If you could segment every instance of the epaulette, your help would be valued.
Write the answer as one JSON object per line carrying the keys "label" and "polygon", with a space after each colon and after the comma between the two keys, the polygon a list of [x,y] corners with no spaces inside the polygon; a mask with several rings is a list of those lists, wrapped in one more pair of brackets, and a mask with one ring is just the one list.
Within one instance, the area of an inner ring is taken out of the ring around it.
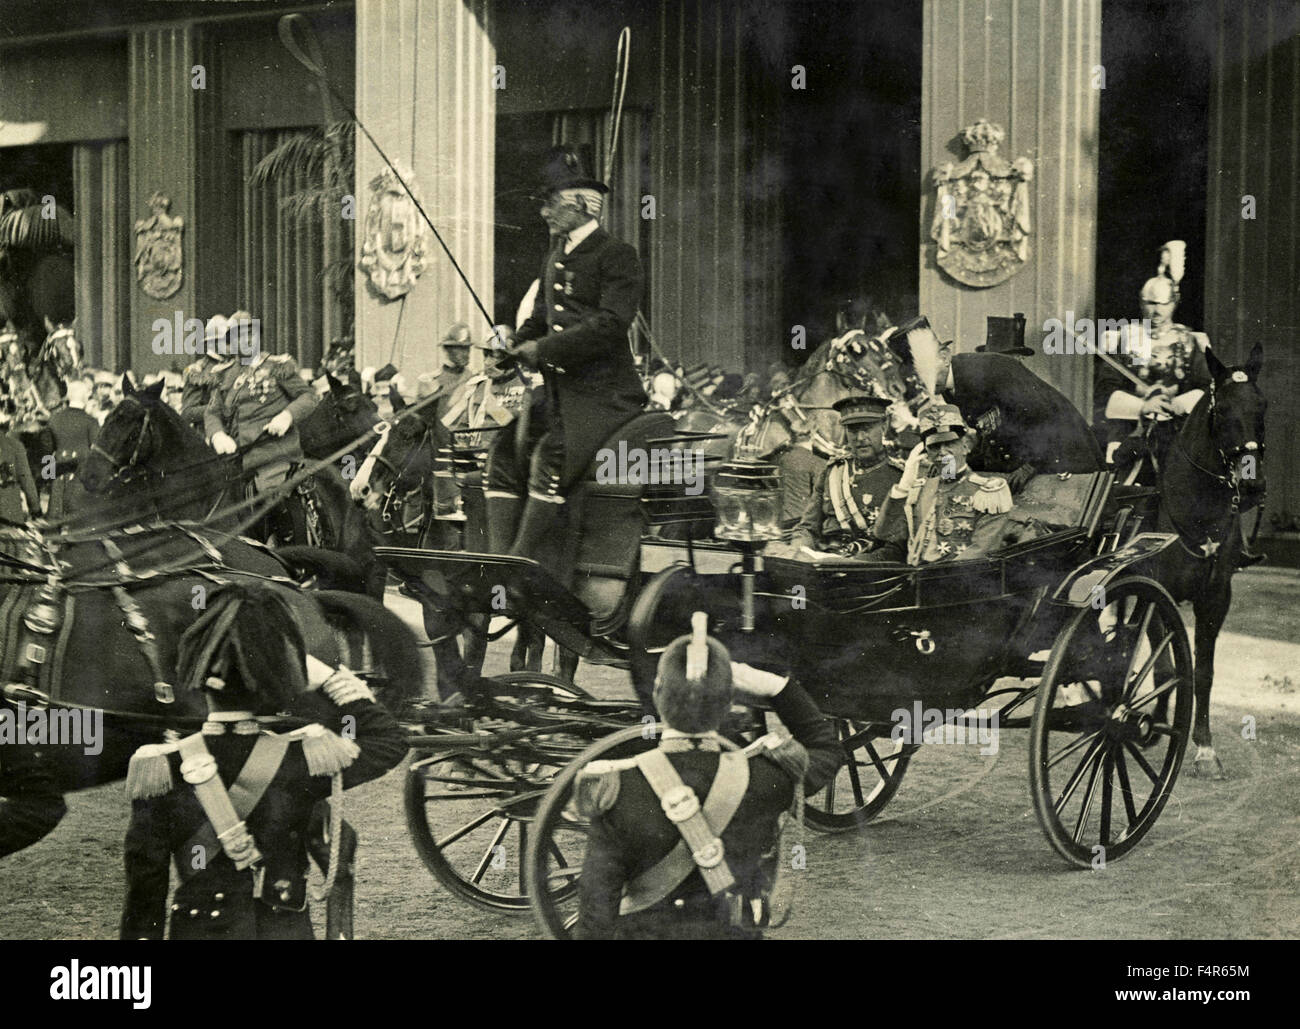
{"label": "epaulette", "polygon": [[746,751],[758,746],[756,755],[772,761],[796,782],[802,782],[807,772],[809,761],[807,750],[801,743],[787,735],[773,732],[761,738]]}
{"label": "epaulette", "polygon": [[179,748],[177,743],[143,745],[130,758],[126,781],[127,797],[132,800],[144,800],[164,795],[172,790],[174,785],[169,758],[170,754],[176,753]]}
{"label": "epaulette", "polygon": [[971,471],[969,478],[971,483],[979,487],[979,492],[972,498],[972,505],[976,511],[984,513],[1006,513],[1012,509],[1013,503],[1009,486],[1006,480],[999,476],[987,476]]}
{"label": "epaulette", "polygon": [[283,364],[293,361],[292,355],[287,354],[269,354],[267,360]]}
{"label": "epaulette", "polygon": [[301,744],[309,775],[334,775],[349,767],[360,753],[360,749],[354,741],[342,737],[318,723],[313,723],[283,735]]}
{"label": "epaulette", "polygon": [[574,784],[573,800],[578,813],[585,818],[590,818],[609,810],[614,806],[619,794],[622,770],[636,767],[635,759],[593,761],[580,770]]}
{"label": "epaulette", "polygon": [[198,360],[186,366],[183,373],[184,376],[188,376],[192,374],[197,374],[202,371],[203,360]]}

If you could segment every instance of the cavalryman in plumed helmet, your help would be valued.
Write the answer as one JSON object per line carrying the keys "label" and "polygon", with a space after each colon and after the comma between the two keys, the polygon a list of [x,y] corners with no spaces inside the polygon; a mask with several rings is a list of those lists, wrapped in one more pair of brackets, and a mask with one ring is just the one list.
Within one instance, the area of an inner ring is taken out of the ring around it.
{"label": "cavalryman in plumed helmet", "polygon": [[883,436],[892,400],[870,396],[851,396],[832,405],[840,415],[850,449],[849,456],[830,463],[820,474],[802,518],[795,530],[792,543],[805,556],[850,556],[870,552],[878,544],[873,534],[881,508],[901,474],[889,462],[884,449]]}
{"label": "cavalryman in plumed helmet", "polygon": [[[546,394],[545,431],[532,450],[531,463],[515,453],[514,433],[498,432],[489,461],[486,482],[489,528],[494,551],[532,557],[556,527],[566,495],[610,436],[644,409],[647,399],[626,337],[643,291],[643,272],[634,248],[616,240],[600,227],[598,219],[608,186],[587,173],[577,152],[569,146],[553,149],[543,172],[541,213],[552,233],[552,244],[541,271],[540,286],[531,317],[516,332],[510,352],[527,368],[541,368]],[[519,469],[528,468],[526,483]]]}
{"label": "cavalryman in plumed helmet", "polygon": [[[368,686],[345,668],[334,669],[307,653],[302,630],[280,587],[256,583],[220,587],[209,594],[206,610],[181,639],[178,664],[179,684],[205,693],[210,716],[200,732],[174,743],[142,747],[131,760],[126,784],[133,808],[125,849],[127,892],[121,927],[122,939],[164,938],[170,865],[174,862],[180,881],[170,908],[170,939],[313,939],[306,894],[307,842],[314,805],[331,794],[334,782],[346,789],[378,777],[401,761],[407,750],[404,734],[388,712],[375,703]],[[299,692],[318,690],[335,706],[330,726],[316,723],[282,736],[266,731],[258,718],[283,711]]]}
{"label": "cavalryman in plumed helmet", "polygon": [[[577,811],[591,820],[581,882],[577,937],[609,939],[756,939],[772,918],[771,893],[780,855],[776,855],[780,818],[793,803],[796,791],[815,792],[834,774],[843,756],[834,733],[807,693],[787,678],[731,662],[724,646],[706,636],[705,614],[695,614],[693,634],[676,639],[662,654],[654,687],[654,703],[666,727],[656,749],[631,760],[593,762],[581,772],[574,786]],[[731,706],[734,686],[769,703],[794,738],[770,735],[741,753],[724,751],[718,729]]]}

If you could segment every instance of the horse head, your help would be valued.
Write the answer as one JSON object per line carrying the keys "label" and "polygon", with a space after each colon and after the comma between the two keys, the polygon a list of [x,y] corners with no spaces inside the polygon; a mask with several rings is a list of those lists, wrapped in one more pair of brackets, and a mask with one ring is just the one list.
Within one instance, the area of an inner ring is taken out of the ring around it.
{"label": "horse head", "polygon": [[115,406],[107,417],[78,472],[80,482],[90,493],[100,493],[117,484],[126,485],[144,476],[167,456],[167,441],[183,433],[184,427],[175,411],[161,399],[165,381],[161,380],[141,390],[136,390],[128,377],[122,376],[123,401]]}
{"label": "horse head", "polygon": [[369,436],[370,430],[380,421],[377,407],[372,399],[365,394],[358,385],[342,381],[327,372],[329,388],[314,411],[300,426],[300,435],[305,456],[316,459],[326,457],[348,444]]}
{"label": "horse head", "polygon": [[368,512],[379,517],[381,523],[372,526],[383,533],[416,531],[424,513],[422,501],[433,470],[436,434],[433,427],[422,415],[426,409],[407,410],[404,401],[389,426],[363,462],[350,487],[351,498],[362,503]]}
{"label": "horse head", "polygon": [[1209,445],[1217,454],[1218,467],[1232,490],[1239,510],[1245,511],[1262,504],[1267,489],[1263,466],[1267,401],[1258,386],[1263,360],[1263,346],[1256,342],[1243,366],[1230,367],[1223,364],[1211,349],[1206,349],[1205,354],[1212,380],[1206,399]]}

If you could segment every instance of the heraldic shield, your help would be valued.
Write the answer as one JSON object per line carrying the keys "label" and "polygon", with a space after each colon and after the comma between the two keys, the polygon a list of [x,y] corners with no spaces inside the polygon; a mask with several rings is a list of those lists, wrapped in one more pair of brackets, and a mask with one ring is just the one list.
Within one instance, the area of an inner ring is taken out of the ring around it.
{"label": "heraldic shield", "polygon": [[[371,196],[366,217],[360,267],[369,277],[371,287],[379,296],[395,300],[409,292],[424,269],[427,229],[414,204],[391,169],[386,169],[370,182]],[[399,166],[401,177],[418,197],[412,174]]]}
{"label": "heraldic shield", "polygon": [[937,243],[936,263],[957,282],[976,287],[990,287],[1007,280],[1022,267],[1029,257],[1030,214],[1029,185],[1033,178],[1034,164],[1026,157],[1009,162],[996,153],[1006,134],[1002,127],[983,119],[963,130],[962,137],[970,155],[958,164],[946,163],[934,170],[935,207],[930,236]]}
{"label": "heraldic shield", "polygon": [[139,283],[146,295],[159,300],[167,299],[177,293],[181,287],[183,274],[183,254],[182,235],[185,221],[182,217],[169,215],[170,199],[158,191],[150,199],[151,216],[135,222],[136,248],[134,259]]}

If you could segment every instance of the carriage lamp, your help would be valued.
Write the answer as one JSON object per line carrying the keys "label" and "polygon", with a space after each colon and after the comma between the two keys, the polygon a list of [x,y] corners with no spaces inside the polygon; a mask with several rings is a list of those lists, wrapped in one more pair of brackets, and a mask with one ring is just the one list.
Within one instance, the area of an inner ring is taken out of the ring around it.
{"label": "carriage lamp", "polygon": [[754,592],[758,565],[756,553],[767,542],[781,538],[781,495],[779,470],[773,464],[749,460],[736,460],[722,464],[715,476],[711,491],[718,517],[714,536],[737,544],[742,553],[741,587],[742,593],[741,628],[745,632],[753,632],[755,627]]}
{"label": "carriage lamp", "polygon": [[763,543],[779,539],[782,534],[780,523],[781,505],[780,475],[776,466],[765,462],[739,460],[722,464],[715,475],[711,493],[717,513],[716,537],[738,543]]}

